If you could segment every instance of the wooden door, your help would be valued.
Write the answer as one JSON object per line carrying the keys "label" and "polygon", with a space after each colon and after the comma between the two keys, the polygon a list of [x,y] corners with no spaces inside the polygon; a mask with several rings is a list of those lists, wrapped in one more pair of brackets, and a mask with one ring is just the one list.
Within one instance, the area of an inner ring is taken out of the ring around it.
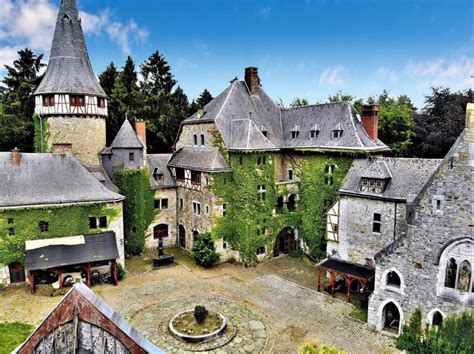
{"label": "wooden door", "polygon": [[9,265],[10,278],[10,282],[13,283],[20,283],[25,282],[25,272],[24,268],[20,263],[16,262]]}

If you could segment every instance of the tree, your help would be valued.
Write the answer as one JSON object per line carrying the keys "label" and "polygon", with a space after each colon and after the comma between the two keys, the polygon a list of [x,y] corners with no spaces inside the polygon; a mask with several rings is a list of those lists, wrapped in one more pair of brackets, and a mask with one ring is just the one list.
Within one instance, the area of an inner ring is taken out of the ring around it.
{"label": "tree", "polygon": [[143,75],[142,89],[145,94],[157,96],[162,94],[169,95],[171,92],[176,82],[171,72],[171,68],[163,55],[156,51],[140,66],[142,77]]}
{"label": "tree", "polygon": [[[348,102],[352,103],[356,110],[361,114],[362,110],[364,102],[362,99],[356,99],[356,97],[346,93],[341,92],[343,91],[339,91],[334,94],[328,96],[327,102],[332,103],[344,102]],[[369,97],[367,101],[374,101],[373,98]]]}
{"label": "tree", "polygon": [[195,241],[193,245],[192,254],[197,264],[207,268],[211,267],[219,261],[220,255],[216,252],[215,247],[214,241],[213,241],[210,233],[202,233],[200,237]]}
{"label": "tree", "polygon": [[99,76],[99,81],[106,94],[109,96],[111,95],[117,79],[119,75],[119,73],[116,67],[112,61],[106,68]]}
{"label": "tree", "polygon": [[30,49],[26,48],[18,52],[19,58],[14,61],[13,66],[5,65],[7,73],[3,81],[5,87],[3,91],[2,98],[3,113],[0,111],[0,150],[9,150],[17,147],[25,151],[33,151],[33,144],[34,126],[32,117],[34,113],[34,99],[33,94],[41,80],[39,72],[44,65],[42,62],[43,55],[35,55]]}
{"label": "tree", "polygon": [[305,98],[295,98],[290,104],[290,108],[302,107],[305,106],[309,105],[309,103],[307,99]]}
{"label": "tree", "polygon": [[119,129],[121,125],[123,118],[119,116],[119,112],[116,108],[116,102],[112,103],[115,98],[116,100],[118,96],[114,97],[113,96],[115,86],[119,78],[120,74],[115,66],[113,62],[99,75],[99,80],[102,87],[109,98],[109,116],[106,122],[106,131],[107,145],[110,145]]}
{"label": "tree", "polygon": [[213,97],[210,92],[206,89],[205,89],[196,100],[196,104],[198,105],[198,108],[202,108],[207,105],[207,104],[213,100]]}
{"label": "tree", "polygon": [[445,156],[457,138],[465,127],[465,121],[466,107],[472,96],[472,90],[451,92],[449,88],[432,88],[431,94],[425,97],[425,105],[421,112],[414,115],[415,128],[414,133],[413,144],[411,152],[414,156],[430,158],[441,158]]}

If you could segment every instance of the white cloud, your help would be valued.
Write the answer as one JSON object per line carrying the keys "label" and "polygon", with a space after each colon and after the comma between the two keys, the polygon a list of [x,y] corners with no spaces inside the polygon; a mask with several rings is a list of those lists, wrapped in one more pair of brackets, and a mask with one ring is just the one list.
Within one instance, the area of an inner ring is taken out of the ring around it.
{"label": "white cloud", "polygon": [[322,73],[320,77],[319,82],[320,85],[339,86],[344,86],[345,82],[342,78],[341,74],[346,69],[342,66],[339,65],[335,67],[326,68]]}
{"label": "white cloud", "polygon": [[22,48],[20,47],[12,47],[6,46],[4,47],[0,47],[0,74],[2,74],[5,70],[5,65],[11,65],[13,62],[17,57],[17,52]]}
{"label": "white cloud", "polygon": [[395,71],[389,68],[384,66],[381,66],[376,69],[376,74],[377,78],[388,81],[388,82],[393,84],[398,82],[398,76]]}
{"label": "white cloud", "polygon": [[408,63],[405,67],[404,72],[408,77],[415,79],[422,79],[427,81],[432,85],[440,85],[455,88],[466,88],[470,85],[472,81],[471,77],[474,73],[474,59],[466,56],[461,56],[452,59],[444,58],[440,58],[429,61],[417,61],[410,59]]}

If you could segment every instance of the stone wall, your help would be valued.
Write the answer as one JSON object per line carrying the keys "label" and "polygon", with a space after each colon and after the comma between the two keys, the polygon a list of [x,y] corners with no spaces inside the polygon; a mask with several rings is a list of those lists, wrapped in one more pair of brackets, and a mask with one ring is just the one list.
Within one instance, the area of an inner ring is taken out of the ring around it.
{"label": "stone wall", "polygon": [[47,120],[50,128],[50,132],[47,144],[49,149],[55,143],[72,143],[72,151],[75,156],[82,161],[88,164],[100,165],[100,153],[106,144],[105,118],[89,117],[48,117]]}
{"label": "stone wall", "polygon": [[[372,265],[375,254],[401,236],[406,232],[406,204],[389,201],[378,200],[341,195],[340,199],[339,218],[339,243],[328,242],[327,254],[331,255],[335,251],[340,258],[351,262]],[[373,232],[374,213],[381,213],[381,232],[377,233]]]}
{"label": "stone wall", "polygon": [[110,222],[108,226],[108,230],[114,231],[116,236],[117,247],[119,254],[119,258],[118,262],[125,268],[124,234],[123,215],[123,202],[117,203],[111,203],[107,204],[108,207],[113,208],[119,208],[119,215],[115,219]]}
{"label": "stone wall", "polygon": [[[417,207],[413,224],[409,226],[407,236],[401,245],[395,248],[393,252],[377,261],[375,289],[369,301],[369,325],[379,330],[383,329],[382,315],[385,304],[391,301],[398,306],[402,314],[402,323],[407,320],[415,308],[420,307],[426,317],[436,309],[446,315],[465,310],[472,310],[474,296],[470,293],[471,303],[444,297],[439,295],[444,285],[443,280],[445,275],[444,270],[445,264],[440,263],[440,256],[445,248],[451,246],[455,240],[465,240],[472,245],[473,241],[472,206],[474,202],[474,197],[472,181],[474,161],[472,155],[472,145],[473,137],[472,132],[465,131],[465,135],[448,154],[438,171],[422,193],[421,201]],[[384,275],[391,270],[397,271],[402,281],[400,289],[387,287]],[[443,197],[439,211],[436,207],[435,198]]]}
{"label": "stone wall", "polygon": [[[109,176],[112,176],[114,171],[117,169],[143,168],[144,164],[144,154],[143,149],[136,148],[131,149],[112,149],[112,155],[102,155],[102,165],[106,171]],[[130,161],[130,153],[134,153],[134,157],[133,161]]]}
{"label": "stone wall", "polygon": [[146,242],[145,247],[149,249],[157,249],[159,241],[154,239],[153,232],[154,227],[160,224],[164,224],[168,225],[169,237],[163,239],[165,248],[176,247],[178,241],[177,226],[177,202],[176,204],[177,196],[177,188],[168,188],[166,189],[160,189],[155,191],[155,200],[158,200],[166,198],[168,199],[168,209],[159,209],[150,225],[149,226],[146,233]]}
{"label": "stone wall", "polygon": [[201,123],[197,124],[188,124],[182,125],[180,133],[178,139],[176,143],[176,151],[184,146],[194,146],[194,134],[198,134],[198,145],[201,145],[200,135],[203,134],[205,138],[205,146],[213,146],[212,142],[213,138],[212,132],[216,129],[214,123]]}

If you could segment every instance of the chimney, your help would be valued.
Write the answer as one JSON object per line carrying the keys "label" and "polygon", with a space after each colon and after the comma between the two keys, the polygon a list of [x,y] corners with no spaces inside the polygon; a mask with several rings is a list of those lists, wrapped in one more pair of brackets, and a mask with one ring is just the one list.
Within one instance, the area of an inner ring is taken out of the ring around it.
{"label": "chimney", "polygon": [[19,149],[15,147],[15,149],[11,150],[12,156],[12,164],[16,166],[18,166],[20,165],[20,161],[21,157],[20,151]]}
{"label": "chimney", "polygon": [[72,144],[70,143],[54,143],[52,146],[52,152],[55,153],[72,153]]}
{"label": "chimney", "polygon": [[249,67],[245,69],[245,81],[250,91],[251,95],[258,95],[259,93],[260,83],[260,79],[258,73],[258,68],[256,67]]}
{"label": "chimney", "polygon": [[146,136],[146,125],[145,121],[138,119],[137,119],[135,123],[135,127],[136,133],[140,141],[141,141],[145,148],[147,147]]}
{"label": "chimney", "polygon": [[367,104],[363,106],[362,115],[362,125],[365,130],[371,139],[375,141],[378,140],[378,115],[379,109],[378,105],[374,104]]}

